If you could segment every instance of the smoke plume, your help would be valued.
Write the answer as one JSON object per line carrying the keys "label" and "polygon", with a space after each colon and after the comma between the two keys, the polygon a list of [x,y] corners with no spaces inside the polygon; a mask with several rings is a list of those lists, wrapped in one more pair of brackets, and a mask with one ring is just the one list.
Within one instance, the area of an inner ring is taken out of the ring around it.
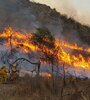
{"label": "smoke plume", "polygon": [[[87,13],[87,10],[82,12],[83,11],[75,7],[75,6],[72,2],[71,4],[72,0],[33,0],[37,2],[38,2],[51,6],[52,8],[56,8],[57,10],[58,11],[63,14],[65,14],[69,17],[72,17],[76,20],[82,23],[88,25],[86,24],[90,25],[90,19],[89,21],[90,14]],[[81,2],[84,2],[89,3],[89,1],[85,0],[87,1],[81,0]]]}

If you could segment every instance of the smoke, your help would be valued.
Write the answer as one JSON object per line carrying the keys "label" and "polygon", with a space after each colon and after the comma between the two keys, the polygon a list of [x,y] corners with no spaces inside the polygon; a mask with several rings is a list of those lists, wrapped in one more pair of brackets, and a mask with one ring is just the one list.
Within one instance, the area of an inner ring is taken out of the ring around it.
{"label": "smoke", "polygon": [[[89,17],[90,19],[90,14],[87,13],[87,9],[89,8],[85,7],[88,8],[83,10],[79,7],[75,6],[72,2],[72,0],[33,0],[36,2],[40,2],[40,3],[48,5],[53,8],[54,8],[58,9],[56,10],[63,14],[65,14],[69,17],[72,17],[76,20],[82,23],[83,24],[87,24],[85,25],[89,24],[90,26],[90,22]],[[82,0],[81,1],[84,5],[84,3],[88,4],[90,2],[88,0],[86,1]],[[79,3],[80,0],[78,1]]]}
{"label": "smoke", "polygon": [[[0,0],[0,30],[4,30],[2,29],[9,25],[10,26],[12,27],[17,31],[25,32],[30,33],[30,32],[32,33],[36,31],[36,28],[40,27],[44,27],[49,28],[49,29],[54,35],[55,36],[62,38],[64,37],[61,35],[63,31],[63,25],[64,27],[63,23],[62,19],[61,19],[55,15],[53,16],[48,14],[50,14],[50,11],[52,15],[53,10],[52,10],[48,7],[37,5],[38,4],[34,5],[34,4],[30,2],[30,6],[28,8],[27,1],[28,0]],[[80,15],[78,11],[74,8],[74,4],[73,6],[70,1],[72,0],[62,0],[61,2],[58,0],[52,0],[52,3],[51,0],[33,0],[38,2],[40,1],[41,3],[45,3],[52,6],[53,7],[57,8],[58,11],[61,11],[61,13],[67,13],[69,17],[71,16],[75,18],[76,19],[80,20],[80,18],[84,19],[87,17],[85,16],[82,17],[82,14],[80,17],[77,15]],[[77,42],[81,39],[78,38],[77,30],[73,30],[70,32],[69,30],[69,35],[67,31],[68,36],[65,37],[69,40],[70,40],[70,36],[72,40],[76,37],[75,41],[73,42]],[[89,19],[88,17],[85,21],[87,22]],[[39,8],[38,6],[40,6],[40,10]]]}
{"label": "smoke", "polygon": [[[63,0],[63,2],[60,9],[58,7],[58,12],[59,10],[62,14],[66,14],[70,17],[71,17],[80,22],[83,24],[87,24],[85,25],[89,24],[90,26],[90,21],[89,17],[90,19],[90,14],[86,13],[86,12],[79,9],[75,7],[76,6],[72,4],[71,1],[71,0],[66,1],[68,0]],[[82,2],[83,2],[83,1],[82,0]]]}
{"label": "smoke", "polygon": [[34,15],[30,13],[31,9],[28,9],[28,6],[27,8],[25,7],[24,6],[21,0],[4,0],[6,1],[0,0],[0,30],[1,30],[7,26],[9,26],[7,25],[11,26],[17,30],[23,31],[27,30],[27,32],[32,32],[32,29],[34,32],[35,28],[37,28],[39,26],[39,22],[36,21],[36,19],[35,15]]}
{"label": "smoke", "polygon": [[78,18],[78,11],[75,9],[74,4],[73,6],[70,2],[70,0],[66,1],[67,0],[63,0],[61,7],[57,9],[60,11],[61,8],[61,13],[69,15],[67,16],[69,17]]}
{"label": "smoke", "polygon": [[[15,29],[17,31],[25,32],[30,33],[30,32],[32,33],[36,31],[36,28],[40,27],[44,27],[49,28],[49,29],[54,35],[55,36],[62,38],[64,37],[61,35],[63,31],[63,26],[64,26],[62,21],[63,20],[59,18],[55,15],[53,16],[51,15],[50,17],[49,13],[54,11],[52,10],[48,7],[44,8],[44,6],[39,6],[41,7],[41,11],[37,5],[36,3],[36,7],[33,3],[30,2],[30,6],[28,8],[27,1],[28,0],[0,0],[0,30],[1,30],[7,26],[9,25]],[[41,3],[48,3],[48,5],[52,5],[51,6],[56,8],[63,13],[67,13],[69,16],[69,17],[71,16],[76,18],[77,20],[78,18],[78,13],[77,11],[70,2],[70,0],[66,1],[67,0],[62,0],[60,4],[60,1],[56,0],[52,0],[52,3],[51,0],[42,0]],[[79,40],[76,35],[77,32],[73,32],[72,34],[72,31],[70,35],[67,33],[69,36],[67,36],[65,37],[69,40],[71,40],[67,38],[70,37],[71,34],[71,38],[73,37],[75,38],[76,37],[75,41],[73,42],[77,42]],[[39,0],[35,0],[33,1],[37,1]]]}

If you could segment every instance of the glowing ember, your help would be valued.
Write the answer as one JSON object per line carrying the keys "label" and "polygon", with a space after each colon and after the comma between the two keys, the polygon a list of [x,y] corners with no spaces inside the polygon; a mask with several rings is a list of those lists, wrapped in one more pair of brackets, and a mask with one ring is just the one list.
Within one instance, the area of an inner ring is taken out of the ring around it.
{"label": "glowing ember", "polygon": [[50,74],[48,74],[48,78],[51,78],[53,76]]}
{"label": "glowing ember", "polygon": [[[90,69],[90,57],[85,58],[83,55],[79,54],[76,56],[66,52],[64,49],[66,48],[68,49],[81,51],[88,52],[90,53],[90,48],[86,48],[80,47],[76,44],[73,45],[73,44],[68,43],[64,41],[59,41],[57,38],[55,41],[55,49],[59,48],[58,49],[57,53],[58,61],[59,62],[63,62],[67,64],[68,65],[75,67],[79,67],[87,69]],[[21,50],[25,53],[30,53],[32,51],[34,52],[40,50],[40,48],[32,43],[31,39],[33,36],[33,34],[23,34],[19,32],[14,31],[10,26],[9,28],[5,28],[5,30],[0,34],[0,38],[4,38],[8,41],[5,43],[5,47],[6,45],[9,49],[10,45],[10,41],[12,45],[12,47],[17,48],[20,50]],[[44,49],[42,50],[45,52],[47,52],[47,54],[51,54],[55,53],[53,49],[52,51],[50,48],[50,51],[47,47],[43,46]],[[46,38],[43,40],[48,41],[50,41]],[[51,76],[51,74],[48,74],[49,79]]]}
{"label": "glowing ember", "polygon": [[44,72],[40,75],[43,77],[50,79],[52,76],[52,74],[45,72]]}

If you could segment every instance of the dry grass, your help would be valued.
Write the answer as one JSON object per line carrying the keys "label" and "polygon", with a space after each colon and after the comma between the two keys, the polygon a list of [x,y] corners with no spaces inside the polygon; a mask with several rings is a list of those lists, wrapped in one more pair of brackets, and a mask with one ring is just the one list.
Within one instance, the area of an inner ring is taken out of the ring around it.
{"label": "dry grass", "polygon": [[[42,77],[38,78],[32,78],[28,76],[23,77],[25,78],[20,78],[17,82],[5,84],[0,84],[0,100],[90,100],[90,87],[89,89],[90,80],[85,80],[87,81],[81,80],[80,80],[73,82],[69,82],[69,79],[66,79],[66,85],[62,88],[62,79],[60,78],[55,79],[54,82],[54,86],[53,88],[52,79],[40,78]],[[61,91],[63,88],[63,92],[61,97]]]}

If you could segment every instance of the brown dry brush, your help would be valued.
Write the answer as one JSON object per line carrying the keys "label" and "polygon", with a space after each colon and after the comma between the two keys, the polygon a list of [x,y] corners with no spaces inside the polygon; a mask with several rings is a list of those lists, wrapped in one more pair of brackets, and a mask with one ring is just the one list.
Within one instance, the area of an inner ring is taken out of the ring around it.
{"label": "brown dry brush", "polygon": [[[77,85],[78,89],[78,91],[75,91],[75,87],[74,86],[73,87],[71,83],[67,83],[68,79],[65,80],[67,84],[63,88],[62,98],[61,96],[60,93],[61,95],[62,79],[63,78],[59,78],[61,77],[55,79],[55,86],[53,90],[52,78],[49,79],[45,77],[44,78],[42,77],[36,78],[38,77],[33,77],[33,78],[27,74],[28,75],[26,75],[15,82],[12,83],[14,84],[0,84],[0,100],[21,100],[21,99],[24,100],[90,100],[89,91],[90,93],[90,85],[89,87],[90,80],[85,81],[81,80],[77,81],[75,85]],[[7,99],[4,98],[5,95]],[[39,81],[36,80],[38,79]],[[54,91],[53,93],[51,92]],[[1,98],[2,96],[2,99]]]}
{"label": "brown dry brush", "polygon": [[[66,85],[65,69],[65,64],[63,64],[63,78],[61,80],[58,80],[58,81],[60,81],[61,86],[60,85],[59,90],[56,89],[59,84],[57,84],[58,82],[54,82],[57,81],[57,80],[55,80],[54,79],[54,75],[48,82],[48,79],[43,80],[45,79],[39,76],[39,74],[40,68],[39,70],[40,66],[40,62],[38,63],[33,63],[28,60],[24,58],[20,58],[16,59],[13,63],[13,64],[20,60],[27,61],[32,64],[37,64],[38,72],[38,77],[33,78],[28,77],[28,79],[26,76],[25,78],[27,79],[23,80],[24,81],[29,80],[29,78],[30,78],[31,81],[28,82],[27,83],[31,82],[30,83],[30,84],[31,89],[30,87],[31,90],[29,91],[33,92],[31,93],[36,92],[36,89],[41,93],[45,92],[42,90],[42,84],[44,88],[44,84],[46,89],[48,88],[46,87],[47,85],[49,89],[48,89],[51,95],[52,97],[52,95],[55,96],[60,96],[58,97],[62,100],[68,96],[72,99],[70,100],[75,100],[71,98],[75,97],[74,96],[78,98],[83,98],[83,100],[85,100],[86,96],[85,98],[84,92],[78,90],[78,88],[77,84],[78,84],[75,78],[74,82],[73,80],[72,82],[70,78],[69,77],[70,82],[69,85],[70,83],[70,88],[68,89],[71,89],[71,92],[74,88],[74,93],[73,94],[71,93],[72,94],[64,92],[66,91],[66,87],[67,83]],[[23,90],[21,91],[25,91],[27,90]],[[51,84],[48,83],[49,81],[50,83]],[[61,96],[58,95],[59,93],[60,95]],[[54,71],[53,69],[52,72]],[[88,100],[87,98],[86,100]],[[51,80],[53,81],[50,81]]]}

